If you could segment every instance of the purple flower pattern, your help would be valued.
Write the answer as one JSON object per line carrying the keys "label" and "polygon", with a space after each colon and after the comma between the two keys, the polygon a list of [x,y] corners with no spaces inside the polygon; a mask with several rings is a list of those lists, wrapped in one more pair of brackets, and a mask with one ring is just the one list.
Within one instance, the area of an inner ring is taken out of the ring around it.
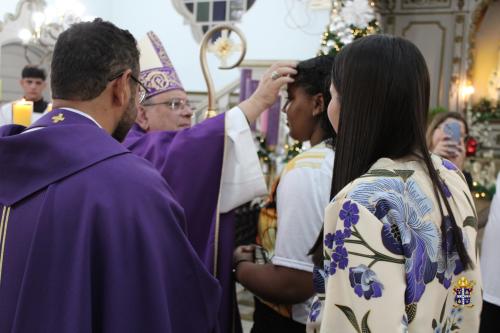
{"label": "purple flower pattern", "polygon": [[[438,255],[437,277],[440,283],[447,289],[450,287],[453,277],[459,274],[464,271],[464,268],[457,252],[455,243],[453,238],[452,229],[452,222],[450,216],[445,216],[443,221],[446,232],[447,237],[443,241],[442,245],[443,249]],[[459,233],[460,237],[460,241],[464,242],[464,238],[461,229]],[[465,239],[465,243],[467,244],[467,239]],[[445,256],[444,251],[447,255]]]}
{"label": "purple flower pattern", "polygon": [[430,282],[435,278],[438,266],[437,262],[440,239],[438,227],[428,218],[434,207],[432,202],[422,191],[416,182],[410,177],[406,181],[398,177],[377,177],[376,181],[359,185],[350,192],[349,198],[364,206],[378,218],[383,224],[381,234],[383,244],[393,254],[404,255],[407,285],[405,300],[406,304],[417,303],[424,293],[426,284]]}
{"label": "purple flower pattern", "polygon": [[339,215],[340,219],[344,222],[344,227],[347,228],[351,228],[351,226],[355,225],[358,223],[359,219],[359,210],[356,204],[357,203],[353,203],[350,201],[346,201],[343,205],[341,210],[340,211]]}
{"label": "purple flower pattern", "polygon": [[[363,265],[348,268],[349,255],[363,255],[354,252],[350,253],[347,249],[348,243],[357,243],[365,246],[373,252],[378,261],[399,262],[405,265],[407,287],[405,297],[405,304],[416,304],[421,298],[428,284],[436,278],[445,288],[449,288],[453,277],[463,271],[451,233],[447,232],[448,237],[441,242],[441,235],[438,228],[430,219],[430,214],[436,209],[431,199],[420,188],[416,181],[410,177],[395,177],[380,175],[372,182],[361,183],[349,191],[339,213],[339,218],[344,224],[337,223],[337,230],[325,236],[325,242],[330,254],[325,262],[325,277],[333,276],[338,269],[348,269],[350,285],[357,296],[366,300],[381,297],[385,287],[371,268],[374,261],[369,266]],[[359,204],[377,217],[382,224],[381,239],[385,248],[392,253],[404,258],[405,260],[384,255],[372,248],[363,238],[356,227],[360,219]],[[453,319],[449,321],[446,332],[450,332],[450,327],[461,323],[462,319],[459,312],[452,314]],[[458,171],[457,167],[449,161],[442,159],[442,166],[449,170]],[[310,319],[317,319],[321,306],[314,303]],[[441,185],[447,198],[451,197],[451,192],[443,180]],[[403,332],[408,332],[408,319],[405,314],[402,320]],[[444,221],[446,230],[451,229],[451,220],[447,216]],[[467,236],[461,233],[461,239],[467,247]],[[435,331],[441,333],[441,327],[432,326]]]}
{"label": "purple flower pattern", "polygon": [[444,159],[442,159],[442,164],[446,169],[454,171],[456,171],[459,169],[454,165],[456,164],[454,164],[448,160]]}
{"label": "purple flower pattern", "polygon": [[384,288],[382,284],[378,279],[375,272],[365,265],[360,265],[356,267],[349,269],[349,278],[351,286],[358,297],[363,297],[368,300],[368,299],[380,297],[382,296],[382,292]]}
{"label": "purple flower pattern", "polygon": [[451,192],[449,188],[444,181],[441,180],[440,182],[441,186],[442,189],[446,197],[446,198],[450,198],[452,196]]}
{"label": "purple flower pattern", "polygon": [[311,322],[315,322],[317,319],[321,311],[321,303],[318,299],[312,304],[309,315],[309,319]]}
{"label": "purple flower pattern", "polygon": [[320,268],[316,266],[315,266],[313,270],[313,281],[314,291],[318,294],[324,294],[325,292],[325,281],[326,275],[324,271]]}
{"label": "purple flower pattern", "polygon": [[347,267],[348,263],[348,253],[346,248],[342,246],[337,246],[334,253],[332,254],[332,258],[333,262],[337,264],[339,269],[344,269]]}

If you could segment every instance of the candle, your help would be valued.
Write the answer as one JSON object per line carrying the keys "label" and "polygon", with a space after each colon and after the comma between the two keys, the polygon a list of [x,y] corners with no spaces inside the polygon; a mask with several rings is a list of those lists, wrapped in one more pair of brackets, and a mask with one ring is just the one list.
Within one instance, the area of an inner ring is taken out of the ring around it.
{"label": "candle", "polygon": [[33,101],[28,101],[23,100],[13,103],[12,110],[12,123],[15,124],[22,125],[27,127],[31,125],[32,120],[33,106]]}

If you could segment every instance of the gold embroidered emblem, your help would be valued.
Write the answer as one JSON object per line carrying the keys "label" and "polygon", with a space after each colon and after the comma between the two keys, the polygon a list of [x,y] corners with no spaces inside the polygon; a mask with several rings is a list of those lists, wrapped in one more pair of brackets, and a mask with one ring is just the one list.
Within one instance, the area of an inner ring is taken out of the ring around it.
{"label": "gold embroidered emblem", "polygon": [[65,120],[64,115],[61,113],[60,112],[57,116],[53,116],[52,118],[52,122],[56,124]]}
{"label": "gold embroidered emblem", "polygon": [[471,302],[471,298],[475,283],[472,279],[469,281],[466,277],[462,276],[456,283],[453,288],[455,295],[455,299],[454,297],[455,302],[454,307],[468,307],[470,308],[474,306]]}

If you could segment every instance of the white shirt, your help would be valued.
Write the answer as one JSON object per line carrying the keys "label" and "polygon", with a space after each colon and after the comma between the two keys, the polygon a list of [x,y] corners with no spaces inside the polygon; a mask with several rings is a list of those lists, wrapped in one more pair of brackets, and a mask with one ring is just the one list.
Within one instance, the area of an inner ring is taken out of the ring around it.
{"label": "white shirt", "polygon": [[[308,254],[316,240],[323,224],[324,211],[329,202],[334,158],[334,151],[323,142],[302,153],[297,156],[287,164],[279,182],[276,199],[277,209],[277,235],[274,255],[272,259],[272,264],[309,272],[313,271],[314,265],[311,258]],[[292,320],[306,324],[312,302],[312,298],[305,302],[293,305],[292,310]]]}

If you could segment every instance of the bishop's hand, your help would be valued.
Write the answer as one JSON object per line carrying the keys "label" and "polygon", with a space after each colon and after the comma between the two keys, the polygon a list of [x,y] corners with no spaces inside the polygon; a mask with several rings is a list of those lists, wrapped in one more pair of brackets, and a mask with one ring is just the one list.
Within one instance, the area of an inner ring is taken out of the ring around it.
{"label": "bishop's hand", "polygon": [[242,102],[239,106],[250,123],[254,122],[261,113],[273,105],[279,96],[280,89],[287,84],[294,82],[293,75],[298,74],[295,68],[297,64],[296,62],[280,62],[274,64],[269,68],[266,71],[261,79],[257,88],[250,98]]}

